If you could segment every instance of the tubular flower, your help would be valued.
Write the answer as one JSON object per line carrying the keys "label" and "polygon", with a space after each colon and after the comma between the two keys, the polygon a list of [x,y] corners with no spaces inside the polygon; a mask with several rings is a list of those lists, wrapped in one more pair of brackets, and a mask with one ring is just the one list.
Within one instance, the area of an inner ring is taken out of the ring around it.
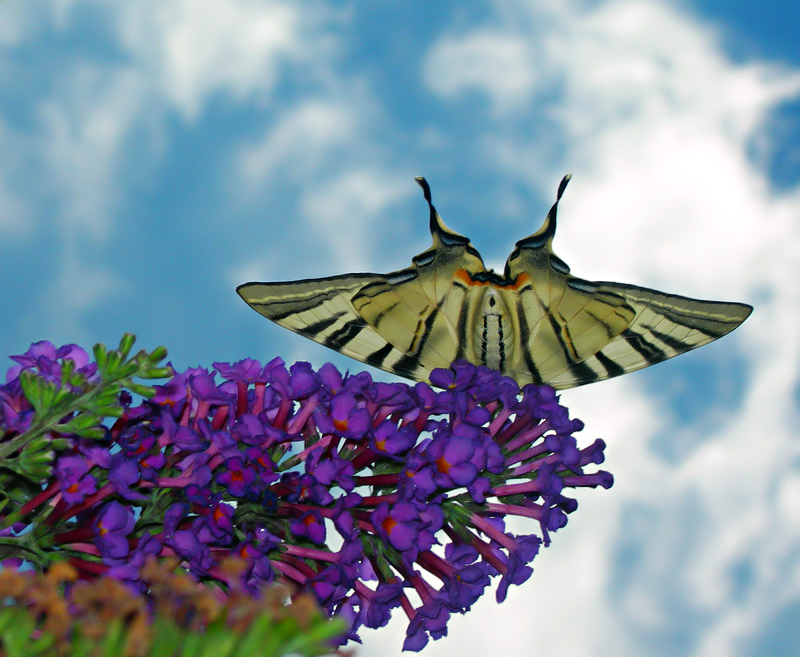
{"label": "tubular flower", "polygon": [[[246,563],[238,584],[255,595],[265,583],[284,580],[315,595],[324,609],[349,621],[350,628],[342,640],[357,639],[359,627],[382,627],[398,607],[410,620],[404,649],[421,650],[429,640],[446,636],[449,616],[468,611],[498,575],[497,600],[504,600],[509,584],[521,584],[532,574],[531,562],[577,507],[570,489],[613,485],[609,472],[584,470],[604,461],[602,440],[580,448],[573,434],[584,427],[560,405],[552,387],[517,384],[496,372],[461,361],[430,375],[437,387],[376,382],[367,374],[343,375],[328,363],[316,373],[307,362],[286,367],[279,358],[265,365],[248,358],[233,364],[215,363],[216,373],[196,368],[177,374],[134,407],[129,394],[120,400],[123,414],[97,438],[52,434],[64,443],[55,453],[51,474],[15,514],[7,504],[0,512],[7,555],[17,539],[24,557],[27,525],[40,526],[38,550],[68,558],[83,580],[110,574],[144,591],[139,571],[151,556],[177,558],[184,570],[224,594],[230,579],[219,567],[225,557],[237,557]],[[99,385],[97,367],[79,347],[38,343],[16,361],[0,391],[0,430],[7,441],[29,428],[35,412],[18,379],[25,370],[55,383],[69,358],[87,388]],[[506,520],[514,516],[530,521],[530,533],[515,535],[506,530]]]}

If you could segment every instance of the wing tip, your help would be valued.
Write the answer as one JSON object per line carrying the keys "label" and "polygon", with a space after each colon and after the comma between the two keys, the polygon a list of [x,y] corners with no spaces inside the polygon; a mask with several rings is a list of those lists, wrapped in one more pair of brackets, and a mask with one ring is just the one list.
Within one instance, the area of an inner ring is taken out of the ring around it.
{"label": "wing tip", "polygon": [[734,328],[739,326],[753,313],[754,307],[748,304],[740,303],[734,303],[734,304],[740,312],[735,318],[738,322]]}

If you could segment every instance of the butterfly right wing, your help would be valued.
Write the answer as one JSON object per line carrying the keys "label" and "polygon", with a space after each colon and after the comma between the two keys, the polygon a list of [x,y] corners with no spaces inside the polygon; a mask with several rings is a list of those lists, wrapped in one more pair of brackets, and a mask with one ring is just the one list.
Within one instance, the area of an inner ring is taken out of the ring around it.
{"label": "butterfly right wing", "polygon": [[548,384],[558,389],[563,389],[610,378],[649,366],[712,342],[737,328],[752,313],[752,307],[746,304],[693,299],[626,284],[600,282],[596,283],[583,282],[588,286],[594,286],[599,294],[617,297],[635,311],[635,317],[627,328],[609,341],[593,355],[583,360],[579,368],[557,366],[545,371]]}
{"label": "butterfly right wing", "polygon": [[570,177],[565,177],[559,188],[557,199],[540,230],[517,244],[506,265],[506,277],[516,281],[521,347],[526,361],[507,373],[520,381],[525,379],[563,389],[610,378],[646,367],[704,345],[732,331],[748,317],[753,308],[744,304],[697,300],[631,285],[605,282],[595,283],[574,277],[565,263],[552,252],[552,241],[555,233],[557,206]]}
{"label": "butterfly right wing", "polygon": [[355,274],[283,283],[247,283],[236,289],[242,298],[259,313],[282,326],[362,362],[417,381],[427,381],[432,370],[439,367],[448,368],[454,360],[464,357],[467,310],[465,300],[469,275],[485,271],[481,257],[467,239],[447,228],[432,205],[429,187],[424,178],[417,178],[430,209],[430,228],[433,239],[433,247],[414,257],[411,267],[387,274]]}
{"label": "butterfly right wing", "polygon": [[353,297],[352,304],[361,317],[381,336],[405,355],[394,364],[396,368],[425,374],[424,381],[434,368],[449,368],[453,361],[467,357],[467,334],[472,328],[469,324],[471,306],[468,302],[469,286],[473,276],[486,272],[482,259],[467,238],[452,231],[443,222],[432,204],[429,188],[424,178],[417,178],[430,209],[430,226],[433,242],[431,248],[414,257],[412,267],[385,276],[364,286]]}

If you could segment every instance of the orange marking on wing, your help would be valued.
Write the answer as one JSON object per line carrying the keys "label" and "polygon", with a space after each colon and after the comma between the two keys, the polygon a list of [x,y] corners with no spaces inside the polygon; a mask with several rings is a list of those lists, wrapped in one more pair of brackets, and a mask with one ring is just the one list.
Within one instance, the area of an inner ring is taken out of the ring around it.
{"label": "orange marking on wing", "polygon": [[474,281],[468,271],[464,269],[458,269],[455,273],[454,277],[462,282],[468,286],[476,285],[480,285],[481,283]]}
{"label": "orange marking on wing", "polygon": [[497,286],[501,289],[517,290],[524,285],[531,282],[531,277],[527,273],[523,273],[518,275],[514,282],[507,285],[501,286]]}
{"label": "orange marking on wing", "polygon": [[497,289],[510,290],[517,290],[521,287],[531,282],[531,277],[526,273],[519,274],[514,281],[505,285],[497,285],[488,281],[478,281],[474,280],[468,271],[464,269],[460,269],[455,272],[454,278],[462,282],[466,285],[472,287],[476,287],[490,285]]}

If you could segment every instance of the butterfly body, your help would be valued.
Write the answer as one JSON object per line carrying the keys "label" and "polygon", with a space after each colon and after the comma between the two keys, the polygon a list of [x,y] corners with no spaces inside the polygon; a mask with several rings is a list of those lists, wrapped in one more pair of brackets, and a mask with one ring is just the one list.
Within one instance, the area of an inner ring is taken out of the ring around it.
{"label": "butterfly body", "polygon": [[697,300],[630,285],[588,281],[571,275],[569,266],[551,251],[558,203],[570,177],[563,178],[557,198],[540,230],[516,244],[501,275],[486,269],[480,255],[469,240],[446,227],[433,206],[427,182],[418,178],[429,206],[432,247],[413,258],[411,267],[387,274],[356,274],[284,283],[246,283],[236,290],[259,313],[283,326],[363,362],[415,380],[427,380],[432,370],[462,359],[500,371],[520,383],[548,383],[559,390],[609,378],[651,365],[715,340],[740,325],[753,309],[744,304]]}

